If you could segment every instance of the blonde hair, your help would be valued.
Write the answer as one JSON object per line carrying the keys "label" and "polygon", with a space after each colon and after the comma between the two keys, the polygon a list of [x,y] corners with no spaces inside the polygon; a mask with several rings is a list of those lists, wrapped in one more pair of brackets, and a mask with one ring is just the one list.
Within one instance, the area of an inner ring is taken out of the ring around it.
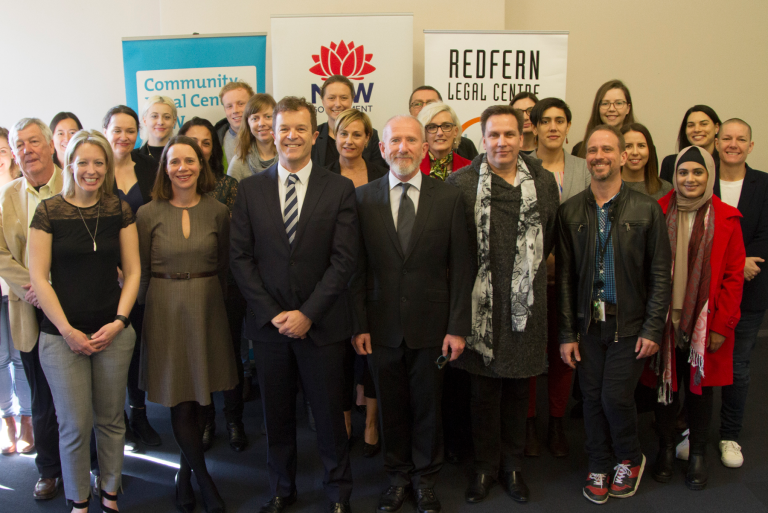
{"label": "blonde hair", "polygon": [[113,152],[108,141],[102,133],[96,130],[80,130],[71,138],[67,146],[64,159],[62,195],[65,197],[74,197],[76,184],[74,177],[73,162],[77,151],[83,144],[91,144],[100,148],[104,153],[106,160],[106,166],[107,170],[99,192],[103,195],[110,196],[113,192],[113,185],[115,180]]}
{"label": "blonde hair", "polygon": [[442,112],[448,112],[451,116],[453,122],[456,126],[458,130],[453,142],[453,147],[454,149],[458,148],[462,134],[462,125],[455,111],[448,105],[442,102],[435,102],[424,106],[417,116],[420,122],[425,126],[431,122],[433,118]]}
{"label": "blonde hair", "polygon": [[365,134],[369,137],[368,143],[374,132],[370,118],[363,112],[352,108],[344,111],[337,117],[335,129],[334,133],[337,139],[340,131],[344,129],[352,123],[359,120],[363,125]]}
{"label": "blonde hair", "polygon": [[[12,179],[20,178],[22,175],[20,167],[16,164],[15,158],[13,154],[13,150],[11,147],[11,162],[9,170],[9,173]],[[0,138],[6,140],[10,147],[9,131],[6,128],[0,127]]]}
{"label": "blonde hair", "polygon": [[140,113],[141,127],[141,139],[147,140],[146,131],[147,128],[144,122],[144,119],[151,107],[156,104],[164,104],[170,107],[173,118],[175,123],[178,118],[178,113],[174,100],[166,96],[156,95],[148,98],[144,104]]}
{"label": "blonde hair", "polygon": [[253,89],[248,83],[241,81],[232,81],[234,82],[229,82],[222,87],[219,94],[220,103],[221,103],[223,107],[223,96],[228,92],[238,89],[243,89],[248,93],[249,97],[254,95]]}

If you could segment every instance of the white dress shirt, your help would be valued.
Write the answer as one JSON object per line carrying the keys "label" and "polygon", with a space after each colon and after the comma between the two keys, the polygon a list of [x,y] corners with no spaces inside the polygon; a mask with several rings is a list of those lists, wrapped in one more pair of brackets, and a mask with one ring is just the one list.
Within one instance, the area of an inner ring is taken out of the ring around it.
{"label": "white dress shirt", "polygon": [[282,217],[284,215],[286,195],[289,174],[295,174],[298,178],[295,184],[295,189],[297,197],[297,221],[300,217],[303,203],[306,193],[308,183],[312,167],[312,162],[310,158],[309,163],[299,171],[295,173],[290,172],[278,163],[278,187]]}
{"label": "white dress shirt", "polygon": [[[397,228],[400,199],[402,192],[402,188],[397,185],[402,183],[400,179],[396,177],[391,170],[389,174],[390,197],[391,209],[395,227]],[[408,190],[407,194],[414,204],[414,215],[418,210],[419,199],[423,173],[419,170],[411,179],[407,181],[411,186]]]}
{"label": "white dress shirt", "polygon": [[736,181],[725,181],[721,179],[720,182],[720,190],[721,194],[720,196],[723,202],[737,209],[744,182],[743,179]]}

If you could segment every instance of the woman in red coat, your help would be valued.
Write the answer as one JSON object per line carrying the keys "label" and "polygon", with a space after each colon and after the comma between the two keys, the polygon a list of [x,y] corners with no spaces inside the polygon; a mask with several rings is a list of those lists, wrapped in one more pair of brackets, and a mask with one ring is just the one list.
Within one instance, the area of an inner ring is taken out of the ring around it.
{"label": "woman in red coat", "polygon": [[471,161],[455,153],[460,141],[462,127],[456,114],[452,108],[441,101],[426,105],[420,112],[418,118],[425,127],[427,141],[429,149],[420,166],[420,170],[425,174],[444,181],[452,172],[469,165]]}
{"label": "woman in red coat", "polygon": [[680,152],[675,163],[674,190],[658,201],[665,213],[672,251],[672,273],[673,287],[672,300],[658,355],[652,362],[654,373],[648,373],[657,386],[659,401],[656,408],[657,425],[660,435],[660,450],[653,471],[653,478],[664,483],[673,477],[675,455],[674,426],[679,406],[678,388],[682,382],[686,388],[685,401],[688,413],[690,450],[686,484],[691,490],[702,490],[707,484],[705,454],[713,407],[713,387],[732,384],[734,329],[739,321],[745,254],[738,210],[724,203],[714,195],[715,165],[711,155],[694,145]]}

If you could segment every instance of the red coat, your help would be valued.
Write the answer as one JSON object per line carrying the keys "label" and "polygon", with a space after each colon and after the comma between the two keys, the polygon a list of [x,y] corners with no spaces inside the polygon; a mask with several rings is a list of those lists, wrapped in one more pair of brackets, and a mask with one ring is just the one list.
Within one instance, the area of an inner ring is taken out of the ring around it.
{"label": "red coat", "polygon": [[[740,221],[741,215],[738,210],[722,202],[717,196],[712,196],[715,219],[715,224],[710,261],[711,272],[707,334],[710,330],[727,337],[722,345],[714,354],[706,350],[704,358],[704,377],[701,386],[725,386],[733,383],[733,364],[734,330],[740,318],[740,308],[744,279],[743,270],[746,256]],[[657,384],[657,376],[647,365],[642,378],[643,384],[655,388]],[[658,201],[666,215],[674,190]],[[674,360],[676,351],[672,351],[673,390],[677,390],[677,380]]]}
{"label": "red coat", "polygon": [[[459,155],[455,152],[453,152],[452,168],[452,172],[456,171],[471,164],[471,161]],[[420,169],[425,175],[429,176],[431,169],[429,154],[427,154],[422,161],[420,165]]]}

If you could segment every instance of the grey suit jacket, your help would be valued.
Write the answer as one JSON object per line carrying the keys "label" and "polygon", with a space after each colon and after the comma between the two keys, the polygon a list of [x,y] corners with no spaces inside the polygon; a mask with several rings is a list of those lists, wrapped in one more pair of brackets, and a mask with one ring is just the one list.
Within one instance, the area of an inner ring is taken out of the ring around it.
{"label": "grey suit jacket", "polygon": [[[587,167],[586,160],[582,158],[576,157],[563,150],[565,159],[564,168],[564,180],[561,200],[561,204],[573,196],[583,191],[590,185],[591,177]],[[537,156],[535,149],[531,156],[541,161]]]}

